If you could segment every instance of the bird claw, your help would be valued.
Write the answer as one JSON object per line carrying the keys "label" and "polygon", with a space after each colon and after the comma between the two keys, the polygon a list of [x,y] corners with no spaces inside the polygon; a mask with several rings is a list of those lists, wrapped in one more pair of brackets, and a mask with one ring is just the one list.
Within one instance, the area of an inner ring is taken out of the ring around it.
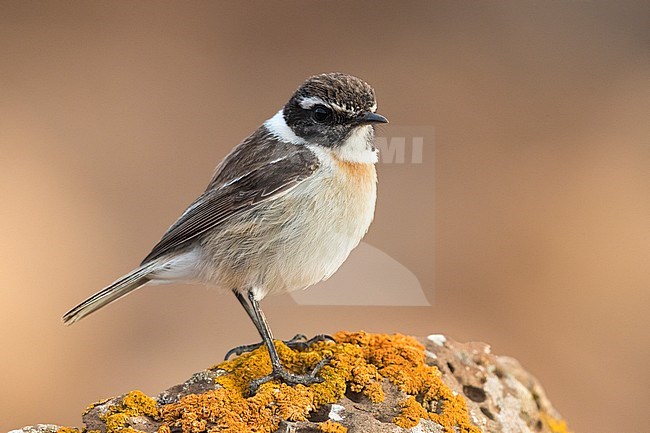
{"label": "bird claw", "polygon": [[325,357],[319,361],[309,374],[301,375],[294,374],[287,371],[281,367],[274,368],[272,373],[268,375],[251,381],[249,388],[249,395],[254,396],[259,389],[260,386],[272,380],[279,379],[283,382],[291,386],[300,384],[306,386],[316,383],[320,383],[324,381],[323,377],[318,377],[317,375],[325,364],[331,359],[329,357]]}
{"label": "bird claw", "polygon": [[[309,339],[303,334],[297,334],[289,340],[284,340],[283,343],[288,347],[294,350],[300,350],[298,351],[306,350],[311,345],[317,342],[326,341],[335,341],[333,337],[323,334],[319,334]],[[223,359],[228,360],[232,355],[238,356],[244,353],[250,352],[262,346],[263,342],[258,343],[238,346],[228,351]]]}

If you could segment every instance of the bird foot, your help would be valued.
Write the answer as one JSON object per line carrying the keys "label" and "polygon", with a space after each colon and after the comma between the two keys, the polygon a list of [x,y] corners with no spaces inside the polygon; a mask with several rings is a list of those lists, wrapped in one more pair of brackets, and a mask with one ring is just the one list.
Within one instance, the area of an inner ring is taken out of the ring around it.
{"label": "bird foot", "polygon": [[306,386],[316,383],[320,383],[324,381],[324,379],[316,375],[329,360],[329,358],[325,357],[315,366],[309,374],[301,375],[291,373],[279,366],[274,366],[272,373],[268,375],[251,381],[249,388],[249,395],[254,396],[259,389],[260,386],[272,380],[279,379],[283,382],[291,386],[300,384]]}
{"label": "bird foot", "polygon": [[[289,340],[284,340],[283,343],[290,348],[294,350],[304,350],[314,343],[324,341],[335,341],[333,337],[323,334],[319,334],[309,339],[303,334],[298,334]],[[262,346],[263,342],[239,346],[228,351],[225,356],[225,360],[228,360],[232,355],[238,356],[244,353],[252,351]]]}

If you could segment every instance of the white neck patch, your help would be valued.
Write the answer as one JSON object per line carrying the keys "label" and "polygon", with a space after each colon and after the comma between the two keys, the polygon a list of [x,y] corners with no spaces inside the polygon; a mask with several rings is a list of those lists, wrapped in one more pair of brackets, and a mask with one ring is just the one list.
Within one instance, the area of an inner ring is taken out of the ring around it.
{"label": "white neck patch", "polygon": [[305,140],[297,136],[287,124],[284,118],[282,109],[271,118],[264,122],[264,125],[271,135],[282,141],[298,145],[304,145],[308,143]]}
{"label": "white neck patch", "polygon": [[373,130],[371,125],[366,125],[355,128],[352,133],[341,146],[334,149],[333,151],[341,159],[348,162],[365,163],[378,163],[378,153],[372,144],[372,134]]}

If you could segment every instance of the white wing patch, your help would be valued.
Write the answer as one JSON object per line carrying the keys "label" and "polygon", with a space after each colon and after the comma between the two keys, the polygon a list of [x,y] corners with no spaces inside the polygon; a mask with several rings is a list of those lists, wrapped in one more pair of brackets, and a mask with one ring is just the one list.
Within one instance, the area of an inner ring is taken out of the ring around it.
{"label": "white wing patch", "polygon": [[[230,180],[220,186],[221,188],[229,186],[238,182],[245,177],[251,174],[253,172],[251,171]],[[284,156],[280,157],[267,163],[267,165],[271,165],[281,161],[288,158],[289,154]],[[194,205],[187,210],[188,211],[194,207]]]}

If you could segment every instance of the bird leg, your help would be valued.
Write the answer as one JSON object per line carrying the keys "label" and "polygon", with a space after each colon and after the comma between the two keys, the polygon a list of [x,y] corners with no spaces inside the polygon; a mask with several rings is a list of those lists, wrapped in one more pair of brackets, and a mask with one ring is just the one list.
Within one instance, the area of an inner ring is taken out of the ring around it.
{"label": "bird leg", "polygon": [[[244,353],[250,352],[262,346],[264,343],[262,340],[261,342],[245,345],[241,345],[233,348],[228,351],[225,356],[223,360],[228,360],[232,355],[238,356]],[[293,349],[302,348],[302,345],[306,343],[307,336],[301,334],[297,334],[289,340],[283,340],[284,344]]]}
{"label": "bird leg", "polygon": [[[255,325],[262,339],[262,343],[237,347],[228,352],[226,358],[233,354],[240,354],[257,348],[264,344],[268,350],[272,367],[272,372],[268,375],[251,381],[250,388],[250,396],[254,395],[262,384],[275,379],[279,379],[290,385],[300,384],[305,385],[322,382],[322,378],[315,376],[329,359],[323,358],[313,369],[309,374],[299,375],[290,372],[283,368],[276,349],[273,343],[273,337],[265,317],[260,307],[259,303],[255,298],[252,290],[248,291],[247,299],[240,292],[233,290],[234,294],[240,302]],[[289,346],[304,348],[317,341],[333,340],[330,336],[319,335],[309,340],[303,335],[299,334],[287,342]]]}

